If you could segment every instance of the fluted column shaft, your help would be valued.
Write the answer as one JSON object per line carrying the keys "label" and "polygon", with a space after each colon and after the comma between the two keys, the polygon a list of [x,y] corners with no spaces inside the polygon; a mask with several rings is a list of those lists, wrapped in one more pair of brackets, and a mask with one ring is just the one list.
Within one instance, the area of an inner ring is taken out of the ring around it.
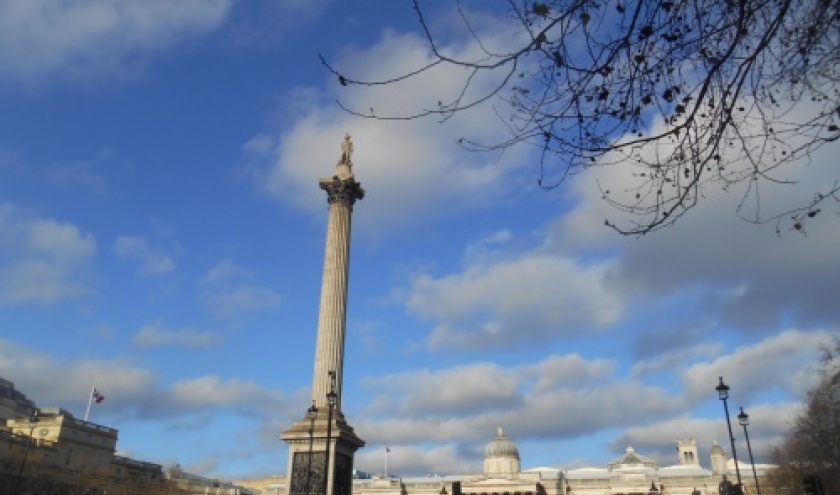
{"label": "fluted column shaft", "polygon": [[329,211],[323,277],[322,282],[312,395],[312,399],[320,411],[326,412],[328,408],[326,396],[331,386],[330,371],[335,371],[337,400],[335,411],[341,415],[342,380],[346,325],[352,209],[353,203],[364,196],[364,192],[354,179],[339,180],[335,177],[331,180],[322,180],[319,185],[328,193]]}

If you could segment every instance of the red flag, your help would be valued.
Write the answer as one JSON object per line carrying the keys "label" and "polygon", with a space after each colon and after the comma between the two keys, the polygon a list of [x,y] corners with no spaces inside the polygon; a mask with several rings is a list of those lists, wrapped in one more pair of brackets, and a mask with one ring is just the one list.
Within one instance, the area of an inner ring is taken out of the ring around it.
{"label": "red flag", "polygon": [[104,400],[104,395],[102,394],[94,388],[92,395],[92,397],[95,403],[99,404],[100,403]]}

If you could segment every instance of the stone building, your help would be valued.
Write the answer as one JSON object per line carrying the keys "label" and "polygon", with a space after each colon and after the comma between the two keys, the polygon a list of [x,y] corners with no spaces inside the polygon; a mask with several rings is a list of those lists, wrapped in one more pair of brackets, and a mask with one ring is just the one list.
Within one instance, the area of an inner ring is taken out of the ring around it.
{"label": "stone building", "polygon": [[118,430],[74,417],[69,411],[59,408],[39,408],[9,381],[0,377],[0,487],[20,485],[20,493],[53,493],[59,485],[83,489],[85,493],[92,495],[111,493],[130,495],[179,495],[197,493],[212,495],[246,495],[254,492],[221,480],[194,475],[183,471],[177,466],[164,471],[161,465],[117,455]]}
{"label": "stone building", "polygon": [[115,457],[118,430],[78,419],[66,410],[58,408],[45,408],[40,410],[36,421],[32,421],[31,416],[6,419],[6,426],[13,434],[23,438],[31,436],[34,446],[31,453],[33,462],[61,467],[68,470],[93,474],[119,474],[124,468],[118,465],[112,467],[112,461]]}
{"label": "stone building", "polygon": [[116,429],[79,419],[63,408],[39,408],[8,380],[0,378],[0,474],[11,475],[24,479],[50,479],[72,484],[81,480],[93,486],[120,486],[141,488],[147,492],[153,492],[155,487],[162,487],[163,473],[160,465],[116,455],[118,433]]}
{"label": "stone building", "polygon": [[[722,447],[715,443],[710,450],[709,456],[711,469],[704,468],[701,464],[696,440],[692,438],[677,441],[678,464],[662,467],[655,461],[636,452],[632,447],[628,447],[624,454],[603,468],[592,468],[574,469],[563,472],[567,495],[717,495],[720,483],[725,475],[734,482],[736,478],[734,461],[728,460]],[[751,466],[738,462],[742,480],[748,495],[756,493],[754,480]],[[763,477],[767,470],[774,467],[769,465],[756,465],[756,472],[759,477]]]}
{"label": "stone building", "polygon": [[[519,450],[500,427],[496,437],[487,444],[484,453],[484,470],[482,474],[435,477],[358,479],[354,482],[353,495],[628,495],[717,495],[719,484],[725,475],[735,481],[735,463],[727,458],[723,448],[716,443],[710,448],[709,457],[711,470],[701,466],[701,458],[695,438],[676,440],[677,464],[664,466],[628,447],[624,454],[602,467],[588,467],[565,470],[557,468],[538,468],[522,470]],[[751,465],[738,463],[747,495],[756,494]],[[773,466],[767,465],[755,465],[759,479]]]}

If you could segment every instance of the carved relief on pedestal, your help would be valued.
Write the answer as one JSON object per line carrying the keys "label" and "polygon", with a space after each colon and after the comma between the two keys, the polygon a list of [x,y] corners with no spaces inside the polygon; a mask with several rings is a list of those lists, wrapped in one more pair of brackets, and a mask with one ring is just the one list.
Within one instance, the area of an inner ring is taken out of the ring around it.
{"label": "carved relief on pedestal", "polygon": [[325,463],[326,459],[325,452],[312,452],[311,474],[307,482],[307,472],[310,469],[308,452],[296,452],[294,456],[292,471],[292,475],[290,480],[289,495],[296,495],[323,494],[325,491]]}

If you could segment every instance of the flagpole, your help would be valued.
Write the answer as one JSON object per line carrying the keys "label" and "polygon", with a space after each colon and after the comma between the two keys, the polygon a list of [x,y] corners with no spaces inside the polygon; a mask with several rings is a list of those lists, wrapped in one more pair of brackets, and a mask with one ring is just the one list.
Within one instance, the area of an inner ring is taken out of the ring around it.
{"label": "flagpole", "polygon": [[384,474],[386,479],[388,479],[387,462],[387,455],[389,451],[389,447],[385,447],[384,460]]}
{"label": "flagpole", "polygon": [[95,388],[95,386],[92,386],[91,393],[90,391],[88,403],[86,411],[84,418],[84,421],[87,422],[91,405]]}

